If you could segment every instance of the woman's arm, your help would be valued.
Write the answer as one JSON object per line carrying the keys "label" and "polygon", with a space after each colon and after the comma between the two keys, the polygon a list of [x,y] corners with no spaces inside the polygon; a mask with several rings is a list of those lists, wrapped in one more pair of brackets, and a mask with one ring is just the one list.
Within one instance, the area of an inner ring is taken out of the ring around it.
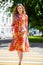
{"label": "woman's arm", "polygon": [[11,26],[14,26],[14,15],[13,13],[12,22]]}
{"label": "woman's arm", "polygon": [[28,36],[28,16],[26,14],[25,20],[25,22],[26,32]]}
{"label": "woman's arm", "polygon": [[12,28],[12,32],[14,28],[14,15],[13,13],[12,22],[11,26]]}

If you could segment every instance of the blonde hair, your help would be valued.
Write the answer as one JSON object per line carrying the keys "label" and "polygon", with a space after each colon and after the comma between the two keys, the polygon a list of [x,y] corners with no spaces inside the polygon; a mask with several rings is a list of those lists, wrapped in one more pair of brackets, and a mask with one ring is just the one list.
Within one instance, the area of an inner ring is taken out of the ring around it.
{"label": "blonde hair", "polygon": [[20,6],[22,7],[22,13],[25,14],[26,13],[25,8],[22,4],[17,4],[13,11],[13,14],[19,14],[17,10],[17,7]]}

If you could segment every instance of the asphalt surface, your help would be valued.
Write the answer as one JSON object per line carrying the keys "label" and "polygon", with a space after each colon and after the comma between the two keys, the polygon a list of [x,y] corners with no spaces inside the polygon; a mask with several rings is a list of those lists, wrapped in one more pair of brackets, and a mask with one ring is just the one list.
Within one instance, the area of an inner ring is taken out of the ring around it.
{"label": "asphalt surface", "polygon": [[[23,58],[22,65],[43,65],[43,43],[37,43],[29,42],[30,46],[30,52],[25,53],[27,52],[23,53],[24,57]],[[10,39],[3,40],[5,39],[1,40],[0,41],[0,65],[18,65],[19,59],[18,58],[17,51],[13,51],[11,52],[8,50],[12,40]]]}

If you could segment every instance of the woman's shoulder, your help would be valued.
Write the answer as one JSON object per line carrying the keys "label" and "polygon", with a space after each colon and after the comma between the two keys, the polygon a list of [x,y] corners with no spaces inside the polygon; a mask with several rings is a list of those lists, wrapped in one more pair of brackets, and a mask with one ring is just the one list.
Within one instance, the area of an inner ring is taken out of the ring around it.
{"label": "woman's shoulder", "polygon": [[26,17],[29,17],[27,16],[29,15],[25,14]]}
{"label": "woman's shoulder", "polygon": [[28,18],[28,15],[27,14],[23,14],[24,17]]}

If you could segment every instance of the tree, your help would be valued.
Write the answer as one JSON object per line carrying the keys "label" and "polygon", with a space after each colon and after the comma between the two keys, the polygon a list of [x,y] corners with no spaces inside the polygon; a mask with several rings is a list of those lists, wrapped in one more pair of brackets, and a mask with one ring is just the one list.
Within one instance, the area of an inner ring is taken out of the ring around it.
{"label": "tree", "polygon": [[[13,3],[12,7],[9,8],[11,12],[12,12],[14,8],[17,3],[21,3],[25,6],[27,13],[29,17],[30,25],[32,27],[34,27],[42,31],[43,33],[43,1],[41,0],[12,0],[13,2]],[[6,0],[6,2],[9,1],[7,0]],[[5,1],[5,0],[4,0],[1,2]]]}
{"label": "tree", "polygon": [[25,5],[27,13],[29,16],[30,26],[38,29],[42,31],[43,34],[43,4],[42,0],[22,0],[24,1],[23,4]]}

